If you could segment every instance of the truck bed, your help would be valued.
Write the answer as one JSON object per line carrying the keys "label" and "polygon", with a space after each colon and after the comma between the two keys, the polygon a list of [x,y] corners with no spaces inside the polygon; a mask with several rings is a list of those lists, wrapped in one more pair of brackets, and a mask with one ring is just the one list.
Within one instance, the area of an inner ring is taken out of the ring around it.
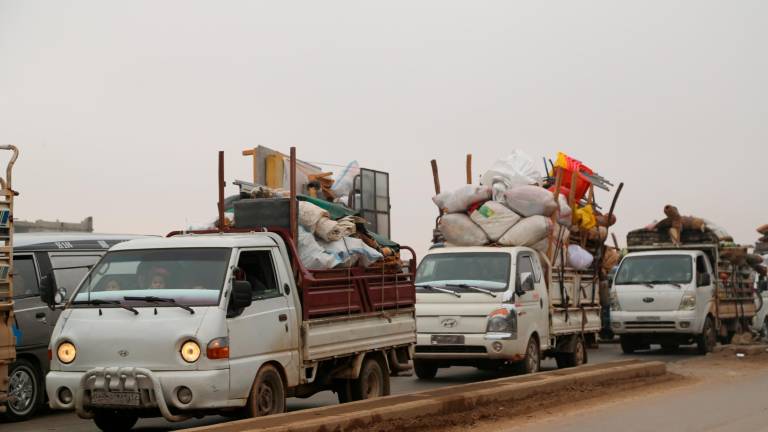
{"label": "truck bed", "polygon": [[307,320],[302,323],[302,331],[304,344],[302,348],[304,362],[311,362],[361,352],[407,345],[416,343],[416,324],[414,307],[396,310],[344,316],[337,316]]}
{"label": "truck bed", "polygon": [[600,312],[601,308],[598,306],[571,307],[567,308],[553,308],[552,313],[551,330],[551,334],[557,336],[576,333],[598,333],[601,329],[601,317]]}

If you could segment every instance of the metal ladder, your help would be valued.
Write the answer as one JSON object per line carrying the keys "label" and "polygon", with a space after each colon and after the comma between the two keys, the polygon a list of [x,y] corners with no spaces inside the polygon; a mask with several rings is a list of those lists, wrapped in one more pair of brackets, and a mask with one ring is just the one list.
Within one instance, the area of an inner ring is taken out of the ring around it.
{"label": "metal ladder", "polygon": [[19,194],[12,189],[12,168],[18,156],[18,149],[12,145],[0,145],[0,150],[12,151],[12,155],[7,165],[5,178],[0,178],[0,412],[4,412],[6,408],[6,403],[8,396],[8,368],[15,359],[15,338],[11,327],[14,322],[13,309],[13,210],[14,197]]}

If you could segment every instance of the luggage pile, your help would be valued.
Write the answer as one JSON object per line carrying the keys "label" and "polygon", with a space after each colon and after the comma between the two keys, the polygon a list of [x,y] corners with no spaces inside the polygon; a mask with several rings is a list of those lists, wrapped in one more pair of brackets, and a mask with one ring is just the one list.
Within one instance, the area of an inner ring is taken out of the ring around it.
{"label": "luggage pile", "polygon": [[[569,267],[582,271],[593,265],[596,256],[601,256],[601,266],[606,267],[605,273],[618,263],[619,254],[616,248],[604,247],[609,227],[616,223],[615,215],[602,213],[595,202],[594,185],[607,190],[612,184],[578,161],[562,153],[547,166],[547,175],[542,175],[535,167],[533,160],[522,152],[515,150],[507,158],[496,161],[482,176],[479,185],[469,184],[453,191],[439,193],[432,199],[441,214],[437,224],[438,235],[433,241],[443,243],[447,246],[527,246],[545,255],[553,262],[561,260]],[[436,188],[440,184],[436,176]],[[436,175],[436,164],[432,164]]]}
{"label": "luggage pile", "polygon": [[757,231],[761,236],[756,243],[754,250],[754,254],[761,256],[762,262],[757,265],[755,269],[762,277],[768,276],[768,224],[765,224],[757,228]]}

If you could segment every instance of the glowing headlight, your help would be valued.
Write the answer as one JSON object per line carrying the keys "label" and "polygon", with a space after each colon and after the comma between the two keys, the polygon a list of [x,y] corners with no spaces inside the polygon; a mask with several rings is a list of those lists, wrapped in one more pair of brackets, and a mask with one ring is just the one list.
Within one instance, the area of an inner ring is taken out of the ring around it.
{"label": "glowing headlight", "polygon": [[685,294],[682,298],[680,303],[679,310],[694,310],[696,306],[696,299],[695,295],[691,294]]}
{"label": "glowing headlight", "polygon": [[58,347],[57,352],[57,356],[60,362],[65,364],[69,364],[73,362],[76,357],[76,349],[73,343],[67,342],[62,342]]}
{"label": "glowing headlight", "polygon": [[180,352],[181,356],[185,361],[189,363],[193,363],[197,361],[201,354],[201,349],[198,343],[194,341],[190,340],[183,343]]}

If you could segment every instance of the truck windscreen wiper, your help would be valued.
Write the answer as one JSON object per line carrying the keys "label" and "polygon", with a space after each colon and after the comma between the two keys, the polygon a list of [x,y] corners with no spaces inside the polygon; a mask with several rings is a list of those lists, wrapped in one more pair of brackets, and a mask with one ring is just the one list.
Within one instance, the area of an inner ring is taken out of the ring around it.
{"label": "truck windscreen wiper", "polygon": [[130,311],[137,315],[139,314],[138,310],[130,306],[122,304],[120,301],[113,300],[93,299],[88,300],[74,301],[70,304],[77,305],[92,305],[96,306],[107,305],[116,305],[122,308]]}
{"label": "truck windscreen wiper", "polygon": [[416,285],[416,287],[418,287],[425,288],[440,292],[447,293],[453,295],[458,298],[462,297],[461,296],[460,294],[455,291],[444,288],[431,285],[424,284]]}
{"label": "truck windscreen wiper", "polygon": [[466,289],[478,292],[489,295],[495,298],[496,294],[493,292],[489,290],[474,286],[466,284],[446,284],[446,287],[454,287],[464,289]]}
{"label": "truck windscreen wiper", "polygon": [[169,303],[190,312],[190,314],[194,314],[196,312],[191,307],[177,303],[175,299],[171,298],[167,298],[152,296],[126,296],[123,300],[130,301],[143,301],[153,303]]}

